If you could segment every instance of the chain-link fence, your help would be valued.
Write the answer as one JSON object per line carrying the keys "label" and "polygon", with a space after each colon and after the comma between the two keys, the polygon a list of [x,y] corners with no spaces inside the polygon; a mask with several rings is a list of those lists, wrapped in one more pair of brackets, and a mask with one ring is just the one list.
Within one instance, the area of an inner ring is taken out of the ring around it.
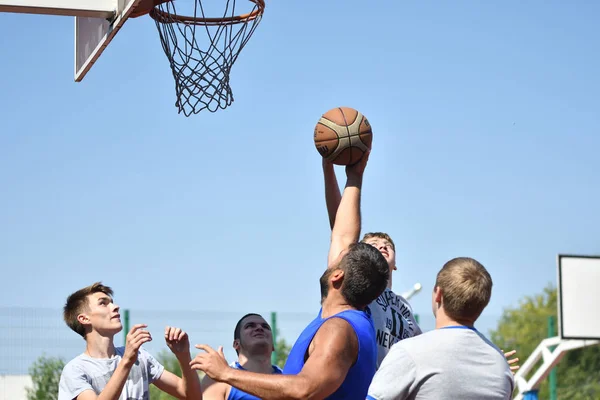
{"label": "chain-link fence", "polygon": [[[65,325],[62,318],[62,310],[38,308],[0,307],[0,376],[9,375],[27,375],[33,362],[41,356],[60,357],[67,361],[83,352],[85,348],[85,341]],[[145,344],[144,348],[155,355],[168,350],[164,341],[164,329],[167,325],[180,327],[188,333],[192,345],[203,343],[216,348],[222,345],[229,361],[235,359],[235,353],[232,347],[234,326],[243,315],[237,312],[167,310],[163,311],[153,310],[129,310],[129,321],[125,321],[125,310],[121,310],[122,322],[130,327],[139,323],[147,324],[153,338],[152,342]],[[277,339],[284,339],[290,346],[310,321],[315,317],[318,310],[313,313],[303,312],[294,313],[288,312],[275,312],[276,319]],[[479,329],[485,334],[494,327],[498,318],[494,316],[482,316],[478,322]],[[424,332],[435,328],[433,316],[429,314],[419,314],[419,323]],[[257,310],[269,323],[273,324],[272,310]],[[115,337],[115,345],[120,346],[124,345],[126,332],[124,330]],[[197,349],[192,348],[193,355]]]}
{"label": "chain-link fence", "polygon": [[[57,357],[67,362],[85,350],[85,341],[66,326],[62,318],[62,310],[55,309],[10,307],[0,309],[0,400],[17,400],[24,399],[24,382],[29,382],[27,376],[32,365],[40,356]],[[207,344],[215,348],[222,345],[228,361],[235,361],[236,355],[232,347],[234,327],[243,314],[238,312],[167,310],[121,310],[121,316],[123,324],[130,327],[140,323],[147,324],[153,338],[151,342],[144,344],[144,348],[155,356],[168,351],[164,338],[164,330],[166,325],[179,327],[188,332],[192,348],[192,356],[196,353],[195,344]],[[256,310],[260,314],[276,328],[276,339],[284,339],[288,345],[292,345],[305,327],[316,315],[319,309],[315,309],[313,313],[303,312],[273,312],[269,310]],[[479,329],[487,335],[490,329],[495,328],[498,317],[482,316],[478,322]],[[435,328],[435,322],[431,313],[418,315],[419,324],[424,332]],[[115,337],[115,345],[124,346],[126,333],[125,329]],[[16,397],[15,390],[20,394]]]}

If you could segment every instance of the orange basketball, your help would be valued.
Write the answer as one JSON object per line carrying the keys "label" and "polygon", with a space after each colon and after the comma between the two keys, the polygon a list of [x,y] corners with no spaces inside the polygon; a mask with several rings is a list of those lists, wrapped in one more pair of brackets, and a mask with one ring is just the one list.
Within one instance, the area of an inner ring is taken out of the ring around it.
{"label": "orange basketball", "polygon": [[358,111],[352,108],[346,107],[339,107],[330,110],[323,114],[316,125],[314,132],[314,139],[315,145],[319,153],[325,158],[331,162],[338,165],[351,165],[359,161],[365,152],[371,148],[372,140],[372,130],[367,118]]}

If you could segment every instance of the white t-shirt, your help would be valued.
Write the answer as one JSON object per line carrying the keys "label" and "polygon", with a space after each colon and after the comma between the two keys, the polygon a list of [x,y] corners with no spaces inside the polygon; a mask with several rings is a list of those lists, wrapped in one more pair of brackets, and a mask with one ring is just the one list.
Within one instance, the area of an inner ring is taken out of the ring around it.
{"label": "white t-shirt", "polygon": [[[105,387],[123,357],[125,347],[115,348],[116,352],[114,357],[107,359],[92,358],[84,354],[78,356],[65,365],[60,378],[58,400],[72,400],[86,390],[92,390],[98,395]],[[132,367],[122,391],[119,400],[149,400],[149,385],[161,376],[164,370],[163,366],[145,350],[140,349],[138,353],[138,359]]]}
{"label": "white t-shirt", "polygon": [[392,348],[375,375],[369,389],[367,399],[372,400],[426,400],[430,399],[491,400],[511,400],[514,387],[514,379],[509,366],[502,352],[486,338],[477,331],[463,327],[434,329],[417,337],[401,341]]}
{"label": "white t-shirt", "polygon": [[391,289],[386,288],[382,294],[374,301],[368,307],[376,332],[376,338],[378,351],[377,360],[377,368],[380,365],[383,359],[388,353],[393,344],[401,340],[415,336],[420,335],[422,331],[415,319],[412,308],[407,301],[402,296],[395,294]]}

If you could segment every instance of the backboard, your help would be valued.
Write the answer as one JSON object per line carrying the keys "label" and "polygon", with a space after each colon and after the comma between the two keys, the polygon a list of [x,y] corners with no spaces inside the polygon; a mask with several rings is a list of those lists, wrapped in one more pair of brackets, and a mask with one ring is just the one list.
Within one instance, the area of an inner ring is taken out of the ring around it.
{"label": "backboard", "polygon": [[559,336],[563,339],[571,339],[594,340],[600,339],[600,322],[596,308],[600,301],[600,256],[558,255],[558,306]]}
{"label": "backboard", "polygon": [[98,59],[128,18],[133,10],[140,0],[114,0],[116,4],[115,13],[113,17],[109,19],[104,18],[77,16],[75,18],[75,30],[74,34],[75,40],[75,81],[80,82],[85,76],[92,66]]}

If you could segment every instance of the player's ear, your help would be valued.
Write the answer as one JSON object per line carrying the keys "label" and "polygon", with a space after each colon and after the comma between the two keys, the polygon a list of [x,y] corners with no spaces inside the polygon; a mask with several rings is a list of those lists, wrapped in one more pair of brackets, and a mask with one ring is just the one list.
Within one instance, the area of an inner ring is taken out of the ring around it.
{"label": "player's ear", "polygon": [[330,279],[334,287],[339,288],[341,285],[343,281],[345,274],[344,270],[340,269],[335,269],[331,274]]}
{"label": "player's ear", "polygon": [[439,286],[435,286],[434,291],[434,299],[436,303],[440,303],[441,305],[442,299],[442,292],[440,287]]}
{"label": "player's ear", "polygon": [[82,325],[88,325],[91,323],[90,319],[87,314],[83,313],[82,313],[77,316],[77,321]]}
{"label": "player's ear", "polygon": [[239,339],[235,339],[233,342],[233,348],[237,351],[239,352],[240,348],[240,343]]}

